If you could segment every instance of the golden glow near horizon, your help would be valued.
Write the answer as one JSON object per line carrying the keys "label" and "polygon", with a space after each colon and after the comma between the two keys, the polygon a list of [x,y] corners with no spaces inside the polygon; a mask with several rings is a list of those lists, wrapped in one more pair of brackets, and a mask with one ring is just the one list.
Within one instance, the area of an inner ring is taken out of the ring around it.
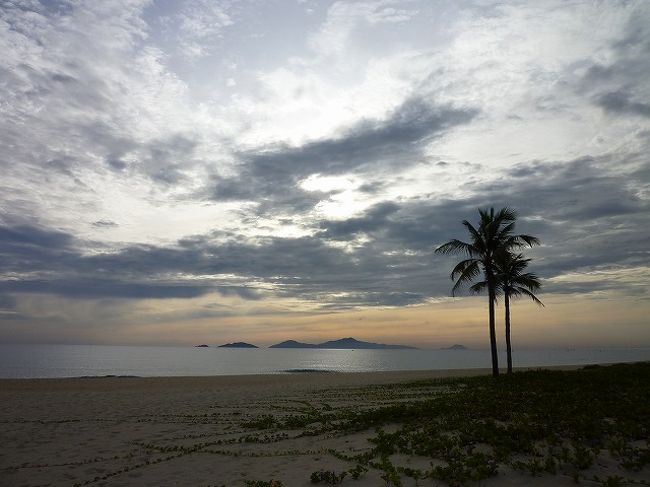
{"label": "golden glow near horizon", "polygon": [[[460,343],[471,348],[488,348],[487,311],[487,297],[478,296],[449,299],[430,304],[396,308],[372,308],[335,312],[296,311],[296,302],[257,303],[258,308],[250,307],[250,302],[234,298],[224,307],[232,311],[232,316],[182,319],[194,306],[185,300],[151,300],[125,307],[123,316],[114,317],[114,322],[89,323],[81,321],[65,335],[43,316],[43,325],[30,327],[29,334],[17,327],[13,330],[17,341],[37,342],[160,345],[191,345],[202,343],[215,345],[236,341],[246,341],[263,347],[289,339],[314,343],[351,336],[360,340],[384,343],[412,345],[421,348],[435,348]],[[515,300],[511,308],[513,344],[521,348],[545,348],[583,346],[646,346],[650,341],[650,329],[647,325],[648,305],[646,301],[632,298],[618,297],[540,294],[546,308],[525,300]],[[497,327],[499,344],[504,346],[502,306],[497,306]],[[71,321],[81,320],[89,310],[85,309],[68,317]],[[55,303],[44,302],[41,309],[46,310]],[[74,308],[57,302],[56,307]],[[612,302],[620,303],[620,308],[612,307]]]}

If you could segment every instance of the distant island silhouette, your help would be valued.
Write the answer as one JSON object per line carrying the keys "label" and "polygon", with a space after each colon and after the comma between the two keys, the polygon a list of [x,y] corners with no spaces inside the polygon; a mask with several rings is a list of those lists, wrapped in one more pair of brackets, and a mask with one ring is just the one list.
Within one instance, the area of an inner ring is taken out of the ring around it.
{"label": "distant island silhouette", "polygon": [[217,346],[219,347],[217,348],[258,348],[258,347],[252,344],[244,342],[235,342],[233,343],[229,343]]}
{"label": "distant island silhouette", "polygon": [[300,342],[293,340],[288,340],[272,345],[268,348],[318,348],[319,345]]}
{"label": "distant island silhouette", "polygon": [[468,348],[461,344],[454,344],[454,345],[447,347],[442,347],[441,350],[468,350]]}
{"label": "distant island silhouette", "polygon": [[271,346],[268,348],[296,348],[319,349],[416,349],[416,347],[401,345],[384,344],[361,341],[348,337],[316,344],[304,343],[293,340],[288,340]]}
{"label": "distant island silhouette", "polygon": [[[403,349],[417,349],[417,347],[395,344],[385,344],[362,341],[349,337],[316,344],[306,343],[293,340],[287,340],[270,346],[269,348],[280,348],[285,349],[289,348],[296,349],[388,349],[392,350]],[[217,346],[217,348],[260,348],[255,345],[245,342],[235,342],[233,343],[228,343]],[[193,346],[196,348],[209,348],[211,345],[203,344]],[[466,349],[461,345],[453,345],[450,349]]]}

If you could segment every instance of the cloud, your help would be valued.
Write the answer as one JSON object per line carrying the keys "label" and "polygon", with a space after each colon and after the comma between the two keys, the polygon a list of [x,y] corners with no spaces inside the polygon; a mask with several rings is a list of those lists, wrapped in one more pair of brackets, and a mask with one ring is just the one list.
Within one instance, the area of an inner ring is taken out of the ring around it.
{"label": "cloud", "polygon": [[74,241],[73,237],[65,232],[26,225],[18,225],[14,226],[0,226],[0,257],[2,258],[1,269],[4,273],[17,273],[46,272],[53,267],[57,268],[57,263],[69,261],[75,254],[72,246]]}
{"label": "cloud", "polygon": [[[254,313],[282,301],[282,311],[330,312],[358,307],[411,306],[448,296],[452,261],[432,253],[436,245],[464,233],[459,221],[474,218],[478,207],[511,205],[520,210],[519,230],[540,236],[544,245],[529,252],[548,293],[625,293],[644,300],[648,259],[648,188],[650,8],[646,3],[570,4],[550,0],[534,4],[369,1],[314,4],[311,16],[289,1],[261,9],[252,4],[190,0],[180,3],[119,0],[97,2],[9,2],[0,9],[0,83],[3,87],[0,152],[0,299],[1,315],[62,323],[70,308],[79,309],[79,324],[100,307],[104,322],[128,321],[134,308],[174,308],[167,317],[193,319]],[[225,307],[203,309],[209,299]],[[598,21],[609,28],[592,29]]]}
{"label": "cloud", "polygon": [[99,220],[92,223],[92,226],[100,228],[111,228],[119,226],[119,224],[113,221],[109,220]]}
{"label": "cloud", "polygon": [[[511,206],[520,210],[519,230],[539,236],[544,245],[531,251],[535,271],[550,282],[547,292],[574,292],[577,283],[559,278],[566,275],[616,265],[628,270],[649,264],[646,243],[650,237],[650,203],[639,195],[629,175],[649,166],[649,161],[623,163],[617,155],[599,158],[587,157],[553,163],[534,161],[511,168],[488,185],[475,183],[472,196],[448,199],[415,198],[398,201],[383,201],[369,207],[362,215],[346,219],[314,221],[311,234],[299,237],[248,237],[235,233],[214,232],[183,239],[170,246],[145,245],[129,246],[118,251],[82,254],[82,243],[65,232],[23,225],[1,227],[0,237],[3,271],[24,277],[2,282],[2,293],[51,293],[74,297],[165,298],[191,298],[213,292],[254,300],[267,296],[299,298],[331,309],[359,306],[389,306],[414,304],[448,295],[450,260],[433,254],[436,246],[452,238],[467,238],[459,222],[464,219],[475,220],[477,208]],[[620,280],[610,283],[599,283],[598,288],[618,289],[627,285]]]}
{"label": "cloud", "polygon": [[180,182],[191,170],[196,142],[184,135],[193,124],[189,119],[185,84],[164,67],[164,52],[143,42],[147,37],[147,27],[140,16],[148,2],[114,0],[99,4],[63,3],[34,4],[34,10],[10,5],[0,13],[0,48],[7,53],[0,68],[0,78],[4,87],[5,115],[2,121],[2,143],[13,148],[0,157],[0,163],[10,175],[16,173],[19,185],[27,182],[18,169],[28,167],[56,192],[62,186],[58,175],[76,179],[79,191],[86,192],[84,179],[93,179],[103,174],[105,168],[135,176],[142,174],[163,185]]}
{"label": "cloud", "polygon": [[389,216],[399,210],[400,206],[393,202],[384,202],[373,206],[363,216],[336,221],[324,221],[320,223],[320,227],[324,230],[321,234],[325,239],[340,240],[352,240],[361,233],[367,233],[382,228],[386,225]]}
{"label": "cloud", "polygon": [[[79,298],[123,298],[134,299],[157,298],[190,298],[214,292],[227,296],[236,295],[246,299],[260,299],[256,292],[241,286],[221,286],[203,282],[199,283],[161,275],[164,271],[188,269],[186,262],[178,258],[178,253],[171,249],[133,248],[116,255],[104,254],[85,256],[81,249],[84,244],[66,232],[29,225],[1,225],[0,230],[0,273],[6,277],[0,281],[0,295],[27,293],[51,294]],[[137,262],[139,257],[146,258],[145,262]],[[197,274],[202,271],[196,267]]]}
{"label": "cloud", "polygon": [[417,9],[400,8],[400,2],[381,0],[377,1],[345,2],[340,1],[334,2],[328,10],[326,18],[319,30],[311,36],[309,43],[312,48],[321,55],[327,55],[340,54],[349,43],[349,38],[358,27],[401,23],[407,21],[417,14]]}
{"label": "cloud", "polygon": [[[420,261],[432,267],[427,276],[432,284],[415,280],[422,289],[430,289],[432,298],[440,290],[440,267],[446,259],[429,260],[432,248],[452,238],[467,239],[459,222],[464,219],[475,221],[477,208],[513,206],[520,212],[519,230],[540,237],[544,246],[528,252],[535,257],[532,264],[545,279],[555,278],[574,272],[587,272],[600,266],[622,266],[630,272],[639,267],[648,265],[650,258],[644,244],[650,237],[650,200],[640,197],[636,183],[642,182],[632,175],[638,172],[635,161],[624,162],[620,155],[600,158],[584,157],[572,161],[523,163],[511,169],[488,185],[481,183],[473,185],[474,194],[468,197],[443,200],[417,199],[401,202],[385,202],[372,207],[362,216],[339,221],[324,221],[319,224],[321,238],[337,241],[355,241],[361,236],[371,243],[364,244],[379,254],[383,251],[386,264],[393,266]],[[569,280],[549,283],[544,292],[574,292],[576,284]],[[580,289],[617,289],[628,288],[624,281],[581,284]],[[647,157],[640,166],[650,167]],[[631,289],[640,282],[635,278]]]}
{"label": "cloud", "polygon": [[25,279],[13,281],[7,281],[0,283],[0,292],[61,295],[71,298],[111,298],[142,299],[191,298],[210,293],[212,289],[206,286],[200,286],[164,284],[159,284],[148,282],[125,282],[117,280],[85,279],[81,277],[74,277],[61,280],[56,279],[50,280],[33,280]]}
{"label": "cloud", "polygon": [[[325,304],[338,300],[345,304],[384,304],[382,295],[393,304],[401,298],[413,303],[416,290],[391,289],[391,281],[397,278],[380,256],[362,252],[351,255],[315,237],[291,238],[265,238],[256,243],[242,243],[240,239],[217,243],[209,235],[182,241],[175,247],[135,246],[111,253],[84,255],[75,249],[77,243],[73,237],[62,232],[32,227],[2,227],[0,254],[3,258],[1,271],[15,276],[0,283],[0,294],[40,293],[77,298],[191,298],[214,292],[227,296],[235,295],[247,300],[257,300],[267,293],[321,301]],[[384,273],[382,286],[375,281],[377,272]],[[234,277],[245,285],[232,285]]]}
{"label": "cloud", "polygon": [[363,120],[336,137],[310,142],[298,147],[280,145],[267,147],[260,151],[240,153],[241,163],[239,176],[218,180],[211,196],[216,200],[237,200],[264,201],[263,211],[275,208],[275,204],[286,210],[303,211],[319,201],[318,195],[297,188],[298,182],[312,175],[337,175],[357,172],[368,173],[398,167],[405,168],[419,161],[422,149],[426,142],[441,136],[454,127],[469,123],[477,114],[476,109],[434,105],[421,97],[413,97],[406,100],[383,120]]}
{"label": "cloud", "polygon": [[628,114],[637,115],[645,117],[650,117],[650,104],[648,103],[636,102],[631,100],[629,94],[618,91],[614,91],[603,94],[596,98],[596,103],[606,111],[618,114]]}
{"label": "cloud", "polygon": [[178,23],[178,32],[177,37],[180,49],[187,58],[199,58],[211,54],[210,44],[221,37],[224,30],[233,25],[234,21],[227,11],[226,6],[207,0],[191,0],[183,2],[179,13],[174,18],[169,20]]}
{"label": "cloud", "polygon": [[578,89],[593,93],[592,98],[593,102],[607,112],[616,115],[627,115],[645,117],[650,117],[650,93],[646,81],[650,73],[650,69],[645,61],[650,53],[650,30],[648,23],[650,12],[646,5],[638,4],[634,6],[634,13],[627,21],[626,29],[616,38],[610,41],[609,62],[599,62],[591,64],[586,71]]}
{"label": "cloud", "polygon": [[[476,206],[484,207],[488,205],[500,206],[511,205],[519,210],[524,219],[519,225],[527,231],[541,238],[543,246],[530,252],[534,257],[533,263],[538,273],[545,278],[554,278],[572,272],[587,272],[599,266],[620,265],[631,271],[647,264],[650,257],[644,249],[644,243],[650,236],[649,230],[650,201],[639,193],[639,180],[631,176],[636,170],[636,161],[628,155],[611,155],[598,158],[586,157],[564,162],[523,164],[512,169],[509,175],[489,186],[472,199]],[[545,290],[552,292],[571,292],[570,281],[548,285]],[[614,289],[625,286],[618,281],[598,285]],[[644,158],[640,164],[643,168],[650,166],[650,161]]]}
{"label": "cloud", "polygon": [[147,144],[145,150],[148,154],[143,157],[140,161],[140,165],[151,178],[157,182],[169,184],[177,184],[185,178],[184,172],[193,167],[191,163],[193,154],[198,144],[198,142],[180,134],[174,134],[162,140],[153,140]]}

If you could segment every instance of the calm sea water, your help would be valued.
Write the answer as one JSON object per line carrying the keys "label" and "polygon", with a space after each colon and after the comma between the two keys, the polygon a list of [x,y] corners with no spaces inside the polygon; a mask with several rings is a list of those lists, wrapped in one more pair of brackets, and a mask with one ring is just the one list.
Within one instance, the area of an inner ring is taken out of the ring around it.
{"label": "calm sea water", "polygon": [[[489,350],[330,350],[308,349],[240,349],[173,347],[59,345],[0,345],[0,378],[42,378],[116,375],[159,376],[243,375],[265,373],[285,373],[291,371],[337,371],[344,372],[481,368],[490,366]],[[515,366],[536,366],[605,363],[650,360],[650,348],[588,349],[564,350],[516,350],[513,355]],[[500,360],[505,361],[505,353],[501,353]]]}

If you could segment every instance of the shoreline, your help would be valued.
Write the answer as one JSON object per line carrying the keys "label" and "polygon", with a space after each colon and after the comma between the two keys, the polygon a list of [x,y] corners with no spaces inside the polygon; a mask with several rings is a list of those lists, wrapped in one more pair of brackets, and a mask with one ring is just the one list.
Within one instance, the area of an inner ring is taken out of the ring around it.
{"label": "shoreline", "polygon": [[[42,387],[53,389],[87,388],[95,390],[124,388],[157,389],[168,387],[176,388],[213,387],[257,387],[261,385],[282,387],[287,386],[291,388],[305,386],[312,388],[318,388],[379,385],[405,383],[431,379],[468,377],[490,375],[492,370],[488,367],[475,368],[361,372],[321,371],[306,371],[267,374],[256,374],[188,376],[91,376],[50,378],[0,378],[0,398],[4,392],[24,390],[36,390]],[[515,372],[534,370],[577,370],[588,366],[599,365],[606,366],[612,363],[561,365],[526,367],[514,367]],[[506,370],[501,370],[503,376]]]}

